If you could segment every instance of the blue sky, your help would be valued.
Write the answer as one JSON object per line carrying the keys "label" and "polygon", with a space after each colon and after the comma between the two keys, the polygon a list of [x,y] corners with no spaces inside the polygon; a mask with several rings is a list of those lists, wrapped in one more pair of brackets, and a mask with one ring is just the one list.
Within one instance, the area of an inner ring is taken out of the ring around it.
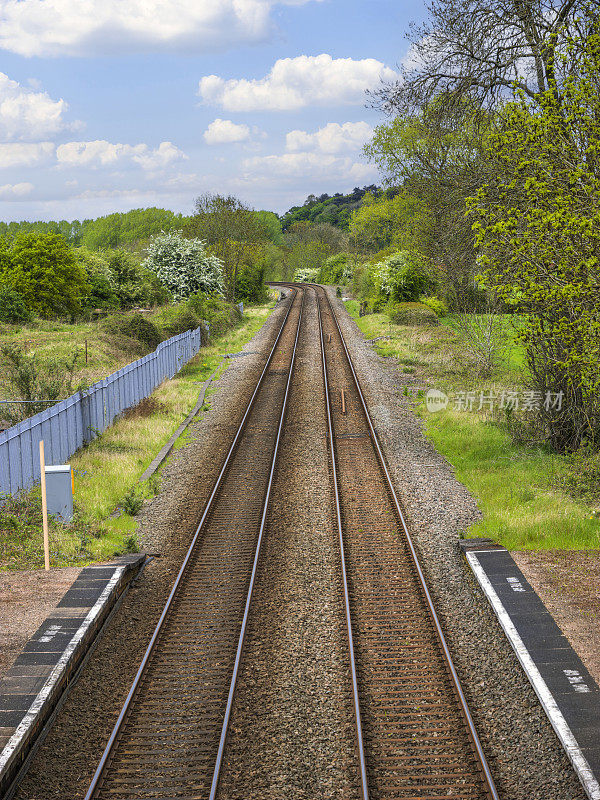
{"label": "blue sky", "polygon": [[424,12],[423,3],[383,0],[104,0],[0,0],[0,219],[81,219],[153,204],[190,214],[195,196],[206,191],[232,193],[253,206],[283,212],[312,193],[344,191],[380,180],[375,169],[362,158],[360,149],[382,117],[366,105],[365,89],[391,78],[408,49],[406,34],[410,20],[419,22]]}

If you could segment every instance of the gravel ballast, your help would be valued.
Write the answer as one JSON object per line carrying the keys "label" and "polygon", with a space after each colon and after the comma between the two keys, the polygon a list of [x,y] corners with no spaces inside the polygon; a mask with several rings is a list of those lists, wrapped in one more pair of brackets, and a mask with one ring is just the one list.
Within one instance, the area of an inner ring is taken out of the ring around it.
{"label": "gravel ballast", "polygon": [[359,798],[355,726],[340,574],[339,546],[333,524],[327,442],[324,437],[325,413],[315,295],[308,291],[303,318],[309,337],[302,338],[297,354],[265,538],[230,724],[223,769],[218,797],[229,800],[254,800]]}
{"label": "gravel ballast", "polygon": [[425,437],[419,420],[411,411],[408,400],[401,393],[406,381],[396,361],[383,359],[375,353],[332,290],[328,290],[386,456],[396,489],[408,515],[410,529],[421,555],[421,559],[443,627],[501,797],[513,800],[583,800],[586,796],[533,690],[521,668],[493,613],[475,582],[457,546],[459,535],[481,516],[475,500],[453,474],[450,466]]}
{"label": "gravel ballast", "polygon": [[190,426],[191,443],[174,452],[161,472],[161,493],[140,511],[138,536],[142,549],[162,555],[148,565],[115,614],[76,685],[72,688],[54,725],[33,761],[15,796],[20,800],[80,800],[85,794],[131,684],[193,534],[202,509],[272,345],[286,310],[286,303],[280,303],[262,328],[244,348],[244,357],[232,358],[210,397],[211,408],[204,418],[195,420]]}

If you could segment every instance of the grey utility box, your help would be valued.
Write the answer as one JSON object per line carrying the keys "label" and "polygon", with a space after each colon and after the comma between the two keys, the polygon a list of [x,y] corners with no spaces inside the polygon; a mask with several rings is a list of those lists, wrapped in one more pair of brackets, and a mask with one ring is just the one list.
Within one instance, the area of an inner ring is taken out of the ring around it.
{"label": "grey utility box", "polygon": [[63,522],[70,522],[73,516],[73,485],[71,465],[58,465],[56,466],[46,466],[45,470],[48,513]]}

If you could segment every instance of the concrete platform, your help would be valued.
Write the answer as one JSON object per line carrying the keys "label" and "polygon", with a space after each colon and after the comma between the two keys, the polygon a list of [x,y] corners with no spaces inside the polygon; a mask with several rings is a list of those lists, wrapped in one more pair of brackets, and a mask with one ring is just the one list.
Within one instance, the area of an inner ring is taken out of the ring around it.
{"label": "concrete platform", "polygon": [[0,799],[4,795],[26,758],[108,615],[123,592],[139,571],[145,560],[144,553],[120,557],[109,564],[84,568],[56,607],[29,641],[0,684]]}
{"label": "concrete platform", "polygon": [[480,585],[491,605],[580,779],[591,800],[600,800],[600,689],[534,590],[525,578],[506,549],[486,539],[460,540],[461,548]]}

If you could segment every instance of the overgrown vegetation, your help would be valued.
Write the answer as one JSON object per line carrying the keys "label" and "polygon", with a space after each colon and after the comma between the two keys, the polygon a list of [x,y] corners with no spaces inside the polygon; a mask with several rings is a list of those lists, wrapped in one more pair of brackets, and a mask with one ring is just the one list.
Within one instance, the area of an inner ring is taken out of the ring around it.
{"label": "overgrown vegetation", "polygon": [[[374,347],[382,356],[396,358],[407,379],[405,394],[422,420],[427,435],[453,467],[457,477],[474,495],[483,514],[483,519],[463,533],[467,536],[487,536],[511,549],[566,548],[598,548],[600,544],[600,516],[595,512],[600,503],[600,471],[598,454],[589,450],[570,456],[557,455],[544,443],[521,439],[514,427],[519,425],[510,406],[500,407],[501,395],[523,397],[526,387],[526,376],[523,371],[523,345],[516,341],[516,331],[507,318],[499,333],[501,353],[485,376],[480,373],[478,355],[465,349],[463,336],[452,318],[439,325],[416,325],[408,321],[396,324],[384,312],[359,317],[359,303],[349,300],[346,305],[364,334],[375,341]],[[445,392],[449,398],[448,407],[435,413],[427,411],[425,396],[429,387]],[[492,395],[497,401],[490,405]]]}
{"label": "overgrown vegetation", "polygon": [[[138,479],[159,450],[197,401],[200,386],[219,365],[225,353],[236,352],[256,333],[273,307],[267,304],[249,308],[243,319],[211,342],[172,380],[164,383],[147,399],[125,414],[101,436],[71,458],[75,479],[75,518],[68,526],[52,521],[50,527],[50,549],[52,566],[80,565],[110,558],[114,555],[137,550],[136,519],[145,501],[157,493],[161,475],[156,475],[141,486]],[[41,506],[38,486],[29,494],[16,499],[9,499],[0,509],[0,569],[30,569],[43,567]]]}

